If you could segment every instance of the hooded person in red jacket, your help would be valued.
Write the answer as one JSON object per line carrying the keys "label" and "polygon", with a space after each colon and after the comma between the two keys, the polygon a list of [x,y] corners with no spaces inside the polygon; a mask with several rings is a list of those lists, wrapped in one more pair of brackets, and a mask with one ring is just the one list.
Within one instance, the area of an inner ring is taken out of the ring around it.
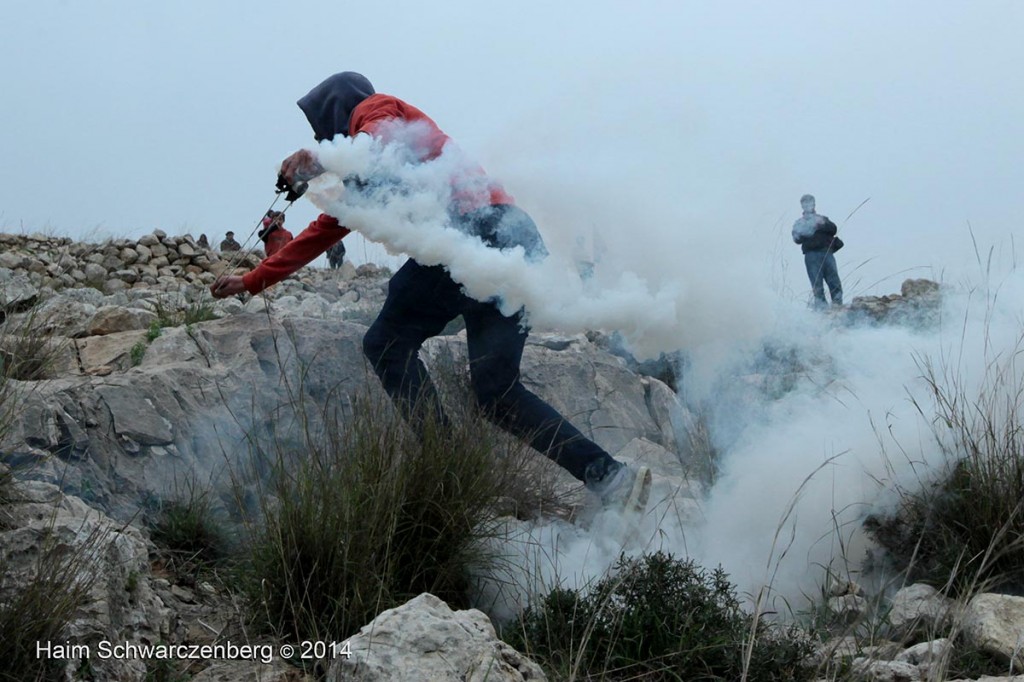
{"label": "hooded person in red jacket", "polygon": [[[622,504],[641,509],[646,503],[651,477],[646,467],[631,468],[618,461],[586,437],[547,403],[527,389],[520,381],[520,363],[528,332],[522,325],[522,313],[504,316],[493,301],[478,301],[468,297],[443,265],[425,266],[410,258],[390,280],[386,302],[363,338],[363,351],[389,394],[407,417],[415,419],[415,408],[426,404],[443,423],[447,419],[419,353],[422,343],[439,333],[459,314],[465,319],[472,391],[487,417],[555,461],[602,498],[605,505]],[[318,141],[368,134],[387,144],[402,144],[415,161],[425,162],[439,157],[450,140],[424,112],[393,96],[377,93],[367,78],[351,71],[330,76],[298,101]],[[534,222],[496,182],[475,167],[452,179],[451,215],[457,226],[495,248],[521,246],[529,258],[542,258],[547,252]],[[221,277],[211,287],[212,295],[222,298],[247,291],[255,295],[310,262],[351,232],[329,214],[321,214],[304,231],[246,275]],[[290,189],[325,172],[312,152],[302,149],[283,160],[280,177]],[[416,135],[396,135],[396,123],[415,124]],[[353,183],[372,185],[374,178],[358,178]]]}
{"label": "hooded person in red jacket", "polygon": [[282,212],[270,210],[262,220],[262,227],[258,234],[259,238],[264,242],[267,258],[274,255],[293,239],[293,235],[284,228],[285,214]]}

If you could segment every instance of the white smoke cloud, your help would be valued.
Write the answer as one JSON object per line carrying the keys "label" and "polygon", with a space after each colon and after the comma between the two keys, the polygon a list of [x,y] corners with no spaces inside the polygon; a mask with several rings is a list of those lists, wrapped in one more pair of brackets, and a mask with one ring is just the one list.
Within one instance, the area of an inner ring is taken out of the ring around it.
{"label": "white smoke cloud", "polygon": [[[585,286],[573,263],[556,256],[532,262],[521,247],[498,250],[459,229],[448,213],[452,198],[451,177],[465,174],[470,163],[450,144],[438,159],[422,163],[408,163],[404,145],[384,145],[365,135],[320,144],[317,157],[328,172],[311,183],[308,195],[320,209],[338,218],[343,224],[384,245],[390,253],[405,253],[424,265],[444,264],[470,297],[485,301],[497,296],[503,313],[512,314],[525,307],[529,322],[534,328],[578,332],[593,329],[621,331],[640,354],[657,352],[678,335],[677,288],[671,281],[654,290],[639,274],[624,270],[602,282],[600,287]],[[354,175],[378,184],[368,192],[347,190],[342,179]]]}
{"label": "white smoke cloud", "polygon": [[[894,510],[899,490],[916,490],[945,472],[946,456],[934,438],[931,392],[921,369],[925,358],[951,369],[967,397],[977,396],[993,378],[988,370],[993,359],[1009,360],[1021,340],[1024,273],[1013,272],[1003,283],[996,298],[982,291],[948,290],[939,328],[916,330],[906,326],[837,326],[831,318],[803,310],[791,310],[767,344],[787,351],[781,366],[789,362],[795,370],[776,393],[763,388],[781,368],[754,365],[750,348],[696,349],[690,360],[703,371],[684,377],[683,395],[707,412],[721,457],[720,476],[695,516],[680,508],[681,499],[658,499],[644,518],[632,525],[616,514],[600,513],[586,529],[560,522],[544,522],[520,529],[518,538],[504,547],[521,573],[502,577],[520,586],[499,600],[498,615],[507,616],[515,605],[555,586],[586,586],[607,573],[619,558],[662,549],[710,567],[722,564],[741,594],[753,602],[764,589],[764,606],[784,614],[818,595],[828,569],[838,578],[868,581],[864,586],[877,589],[885,576],[862,574],[870,543],[861,526],[866,515]],[[1019,367],[1013,385],[1022,385]]]}
{"label": "white smoke cloud", "polygon": [[[621,555],[661,549],[727,569],[743,594],[756,595],[765,586],[796,605],[804,594],[814,594],[826,567],[857,572],[865,544],[859,523],[868,512],[887,508],[896,484],[910,486],[938,471],[943,463],[927,422],[912,403],[930,404],[918,361],[922,357],[958,357],[968,394],[982,382],[986,358],[1015,341],[1020,329],[1021,275],[1008,275],[999,296],[949,294],[941,327],[920,332],[906,327],[837,326],[831,318],[806,310],[805,299],[773,285],[782,258],[801,271],[800,250],[788,242],[791,218],[774,218],[773,234],[737,227],[730,216],[686,216],[669,191],[646,175],[608,178],[591,169],[587,193],[572,192],[558,168],[536,181],[552,194],[534,212],[542,229],[559,228],[545,239],[555,253],[541,263],[530,263],[521,249],[499,251],[456,229],[449,218],[450,178],[468,163],[454,151],[426,164],[409,164],[394,151],[362,136],[320,146],[317,154],[329,172],[311,185],[308,195],[319,207],[367,237],[428,265],[444,263],[473,298],[500,296],[506,314],[525,307],[535,328],[621,330],[641,355],[682,349],[689,360],[681,388],[682,399],[706,412],[721,456],[722,474],[703,505],[700,522],[677,512],[678,500],[661,500],[636,528],[623,528],[620,517],[600,513],[587,529],[548,522],[524,530],[524,541],[506,546],[521,569],[522,596],[558,584],[583,585],[605,573]],[[582,283],[571,260],[576,237],[596,235],[605,243],[592,282]],[[348,192],[340,180],[350,174],[396,178],[401,184],[370,194]],[[758,378],[775,382],[784,362],[794,363],[782,391],[760,391]],[[780,349],[786,358],[765,368],[766,347]],[[782,252],[767,247],[773,239],[784,242]]]}

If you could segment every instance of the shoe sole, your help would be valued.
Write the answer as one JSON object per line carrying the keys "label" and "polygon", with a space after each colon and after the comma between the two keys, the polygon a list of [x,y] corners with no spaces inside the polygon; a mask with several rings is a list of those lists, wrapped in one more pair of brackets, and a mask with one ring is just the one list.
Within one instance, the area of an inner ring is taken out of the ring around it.
{"label": "shoe sole", "polygon": [[645,466],[640,466],[637,471],[637,474],[623,509],[639,514],[643,514],[646,510],[650,494],[652,483],[652,474],[649,468]]}

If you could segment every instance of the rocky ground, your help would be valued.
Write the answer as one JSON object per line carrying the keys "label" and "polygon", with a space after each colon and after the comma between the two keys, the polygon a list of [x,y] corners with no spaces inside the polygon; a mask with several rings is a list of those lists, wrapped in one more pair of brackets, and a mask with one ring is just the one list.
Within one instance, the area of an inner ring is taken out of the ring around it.
{"label": "rocky ground", "polygon": [[[342,414],[354,391],[380,389],[361,353],[361,336],[385,297],[389,272],[369,264],[332,271],[307,268],[263,296],[212,300],[206,287],[216,276],[236,267],[231,256],[198,247],[192,238],[157,232],[139,239],[87,244],[41,235],[0,235],[0,354],[11,363],[27,352],[19,331],[32,329],[31,350],[47,359],[36,374],[11,382],[18,392],[16,415],[2,448],[2,467],[14,467],[19,479],[0,519],[0,551],[7,573],[0,584],[0,601],[21,587],[46,537],[72,548],[100,540],[93,558],[90,607],[76,616],[70,635],[78,641],[209,644],[245,639],[237,603],[214,580],[182,581],[166,569],[140,517],[147,503],[173,496],[185,479],[215,481],[248,454],[248,436],[269,432],[284,439],[300,417],[298,405],[338,401]],[[677,367],[669,357],[653,370],[619,350],[608,336],[533,334],[523,359],[523,380],[617,458],[651,464],[659,486],[696,510],[702,492],[699,417],[680,403],[670,386]],[[353,657],[333,663],[328,679],[401,680],[544,680],[539,667],[499,641],[487,617],[478,611],[454,611],[428,594],[382,615],[347,643]],[[955,605],[921,585],[899,592],[884,608],[893,633],[904,632],[911,648],[881,641],[872,651],[856,650],[849,641],[833,641],[822,647],[821,657],[844,657],[870,680],[926,680],[931,666],[954,646],[952,639],[927,638],[953,621],[961,624],[965,641],[1021,666],[1019,633],[1024,631],[1024,598],[979,594],[960,615]],[[897,296],[862,298],[836,313],[842,323],[926,321],[935,312],[940,294],[936,283],[914,279]],[[186,671],[195,680],[300,680],[312,675],[275,659],[271,664],[236,661],[198,662]],[[138,661],[91,661],[91,679],[148,680],[146,666]],[[430,342],[431,357],[464,355],[465,337],[454,324],[448,334]],[[833,596],[832,610],[855,617],[866,610],[865,599],[855,586]],[[747,377],[753,391],[784,381],[784,377]],[[574,480],[552,466],[564,489],[582,494]],[[81,659],[68,662],[69,675],[84,668]],[[239,259],[242,268],[256,264],[257,254]]]}

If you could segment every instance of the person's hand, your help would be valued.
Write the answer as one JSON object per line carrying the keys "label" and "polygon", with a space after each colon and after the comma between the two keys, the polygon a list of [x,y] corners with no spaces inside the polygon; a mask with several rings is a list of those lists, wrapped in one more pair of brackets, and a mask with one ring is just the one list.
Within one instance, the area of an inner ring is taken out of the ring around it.
{"label": "person's hand", "polygon": [[224,298],[242,293],[246,291],[242,276],[220,276],[210,287],[211,294],[215,298]]}
{"label": "person's hand", "polygon": [[310,150],[302,149],[292,154],[282,162],[279,176],[287,182],[288,186],[293,188],[322,174],[325,170]]}

